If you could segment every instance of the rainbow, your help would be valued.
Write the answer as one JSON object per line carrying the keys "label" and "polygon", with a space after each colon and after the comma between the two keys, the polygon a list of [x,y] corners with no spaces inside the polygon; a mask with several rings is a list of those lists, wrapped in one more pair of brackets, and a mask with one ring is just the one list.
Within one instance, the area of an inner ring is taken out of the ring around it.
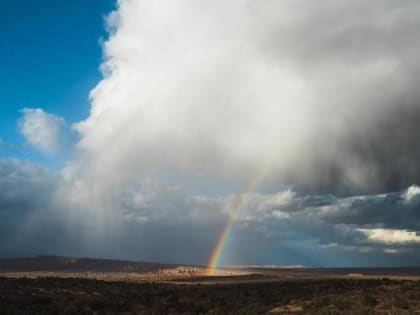
{"label": "rainbow", "polygon": [[246,206],[249,200],[250,194],[255,188],[259,182],[265,172],[266,168],[265,166],[263,169],[259,169],[253,177],[249,180],[245,186],[244,192],[238,195],[235,199],[231,207],[231,211],[229,212],[227,220],[219,236],[210,256],[206,271],[206,276],[212,276],[217,275],[217,269],[226,244],[228,240],[232,230],[232,228],[239,214],[241,209]]}

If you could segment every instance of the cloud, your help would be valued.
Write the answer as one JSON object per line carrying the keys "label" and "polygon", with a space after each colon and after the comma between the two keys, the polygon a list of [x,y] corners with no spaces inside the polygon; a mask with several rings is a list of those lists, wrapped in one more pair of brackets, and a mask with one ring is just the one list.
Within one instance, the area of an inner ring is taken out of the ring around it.
{"label": "cloud", "polygon": [[[31,253],[31,246],[37,247],[36,242],[40,240],[27,233],[29,228],[40,231],[48,231],[48,226],[52,223],[51,209],[54,209],[54,203],[56,188],[59,183],[57,175],[50,171],[34,164],[28,161],[23,161],[15,159],[0,159],[0,255],[12,253],[15,249],[21,253]],[[36,244],[27,245],[32,242]]]}
{"label": "cloud", "polygon": [[87,173],[118,183],[145,175],[190,177],[202,182],[211,177],[223,182],[230,181],[240,185],[259,176],[261,185],[271,190],[290,184],[301,191],[318,193],[359,194],[400,190],[420,180],[419,158],[420,154],[416,133],[420,112],[418,82],[419,50],[417,31],[419,27],[420,5],[414,1],[405,2],[354,1],[347,3],[325,0],[312,4],[305,1],[269,1],[259,2],[247,0],[199,2],[190,0],[179,1],[175,4],[170,1],[118,1],[118,9],[107,17],[111,36],[104,44],[103,80],[91,91],[91,112],[89,117],[75,126],[82,137],[77,147],[82,151]]}
{"label": "cloud", "polygon": [[46,152],[51,153],[59,151],[63,144],[63,130],[67,127],[64,119],[56,115],[50,114],[39,108],[35,109],[29,108],[25,108],[21,111],[23,115],[19,121],[18,125],[20,131],[27,141],[33,146]]}
{"label": "cloud", "polygon": [[415,185],[411,185],[407,190],[404,196],[404,201],[408,204],[416,205],[419,203],[420,199],[420,187],[419,187]]}
{"label": "cloud", "polygon": [[[217,238],[232,210],[232,206],[241,194],[230,194],[212,197],[188,194],[184,187],[169,184],[150,178],[140,179],[137,183],[118,191],[111,191],[107,200],[110,211],[97,212],[95,205],[86,203],[82,194],[86,187],[81,183],[74,184],[62,173],[45,169],[26,161],[14,160],[0,160],[0,255],[23,255],[43,253],[82,256],[96,256],[174,262],[205,264]],[[270,194],[248,193],[248,204],[243,207],[238,215],[224,255],[224,263],[259,263],[339,266],[360,264],[367,265],[404,265],[409,261],[420,262],[417,234],[420,230],[419,205],[407,203],[405,197],[408,191],[413,191],[417,187],[410,187],[405,190],[384,195],[367,195],[342,198],[331,195],[302,195],[290,189]],[[88,190],[90,198],[94,201],[96,196]]]}
{"label": "cloud", "polygon": [[50,203],[50,199],[54,195],[55,187],[57,183],[56,177],[53,172],[38,166],[28,161],[13,160],[0,160],[0,188],[1,192],[0,205],[0,213],[23,213],[32,211],[36,209],[44,207]]}
{"label": "cloud", "polygon": [[[0,247],[4,253],[53,251],[57,254],[100,256],[204,264],[238,197],[248,200],[239,213],[224,255],[224,263],[254,264],[355,265],[394,265],[419,264],[420,150],[417,137],[420,111],[418,30],[420,26],[420,4],[416,1],[342,1],[322,0],[312,4],[302,0],[266,1],[239,0],[202,2],[191,0],[119,0],[117,9],[106,19],[110,37],[104,44],[103,78],[90,93],[91,105],[89,117],[73,126],[80,136],[75,156],[62,171],[52,172],[24,162],[4,162],[0,194],[2,213]],[[38,109],[24,109],[19,126],[29,144],[48,152],[60,149],[66,124],[63,119]]]}
{"label": "cloud", "polygon": [[368,240],[376,242],[379,242],[387,244],[391,244],[420,243],[420,236],[417,235],[416,232],[412,232],[404,230],[377,229],[360,229],[361,232],[368,236]]}

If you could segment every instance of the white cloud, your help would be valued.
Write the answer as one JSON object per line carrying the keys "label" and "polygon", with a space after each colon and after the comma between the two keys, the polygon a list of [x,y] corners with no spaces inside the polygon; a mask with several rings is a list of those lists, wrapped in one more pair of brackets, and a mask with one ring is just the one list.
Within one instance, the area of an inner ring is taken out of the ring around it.
{"label": "white cloud", "polygon": [[66,124],[63,118],[47,113],[41,109],[25,108],[22,111],[23,115],[18,124],[20,131],[28,142],[33,146],[42,150],[50,153],[58,151],[61,145],[60,140],[60,129]]}
{"label": "white cloud", "polygon": [[415,185],[411,185],[406,191],[404,197],[405,202],[408,203],[412,202],[416,200],[420,199],[420,187]]}
{"label": "white cloud", "polygon": [[416,243],[420,243],[420,236],[415,232],[404,230],[399,230],[385,229],[378,228],[374,229],[358,229],[367,236],[369,241],[377,242],[381,243],[390,244],[397,244]]}
{"label": "white cloud", "polygon": [[[247,0],[221,1],[120,0],[117,10],[108,17],[108,25],[112,32],[109,40],[104,43],[103,79],[90,94],[92,103],[90,116],[75,126],[82,136],[79,146],[91,177],[118,183],[145,175],[180,174],[185,176],[218,177],[221,183],[227,179],[242,183],[257,177],[270,183],[295,184],[316,190],[350,188],[362,191],[380,189],[386,185],[387,177],[404,176],[399,166],[380,162],[389,157],[393,161],[394,152],[405,152],[399,146],[410,146],[402,141],[388,142],[389,137],[378,131],[378,125],[394,119],[399,111],[418,111],[418,102],[409,102],[418,97],[417,81],[419,58],[417,45],[420,5],[416,2],[395,2],[386,4],[376,1],[355,1],[344,3],[326,0],[312,4],[305,1],[255,1]],[[391,154],[376,156],[376,145],[380,153],[385,145]],[[405,135],[405,129],[398,128]]]}

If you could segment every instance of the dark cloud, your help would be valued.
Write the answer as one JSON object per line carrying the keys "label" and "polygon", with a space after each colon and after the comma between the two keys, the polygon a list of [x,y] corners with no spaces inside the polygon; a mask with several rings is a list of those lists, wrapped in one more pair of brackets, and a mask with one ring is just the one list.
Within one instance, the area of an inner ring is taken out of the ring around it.
{"label": "dark cloud", "polygon": [[57,186],[58,182],[57,176],[53,172],[38,166],[28,161],[12,160],[0,160],[0,213],[12,213],[17,215],[39,209],[50,204]]}
{"label": "dark cloud", "polygon": [[[154,180],[146,179],[117,193],[113,192],[111,211],[98,213],[75,202],[67,179],[60,174],[39,167],[31,163],[15,160],[0,160],[0,167],[0,255],[17,255],[50,254],[123,258],[169,262],[205,264],[238,195],[229,195],[218,197],[188,196],[181,187],[168,185]],[[410,186],[407,190],[379,195],[367,195],[342,198],[331,195],[301,195],[289,190],[272,194],[251,193],[248,197],[249,201],[240,212],[224,254],[224,263],[249,264],[255,263],[274,264],[335,265],[370,264],[405,265],[409,258],[419,262],[420,238],[415,237],[415,232],[420,231],[420,187]]]}
{"label": "dark cloud", "polygon": [[317,148],[312,158],[298,171],[292,170],[292,174],[288,178],[289,182],[294,183],[298,190],[310,193],[334,193],[340,195],[371,194],[402,190],[409,186],[420,182],[420,147],[418,139],[418,122],[420,118],[420,102],[415,105],[406,106],[402,103],[401,107],[387,113],[378,114],[374,121],[367,123],[357,122],[352,126],[347,126],[349,130],[337,146],[333,155],[325,155],[318,151],[329,150],[323,146]]}
{"label": "dark cloud", "polygon": [[274,61],[284,66],[284,59],[299,71],[308,83],[308,93],[314,98],[315,110],[310,121],[318,124],[303,156],[279,175],[280,181],[295,185],[298,190],[314,193],[332,193],[344,195],[375,193],[400,190],[420,182],[420,169],[418,161],[420,156],[420,144],[417,138],[420,113],[420,92],[416,85],[420,66],[420,39],[418,35],[420,7],[417,1],[354,1],[350,2],[320,1],[309,5],[307,1],[296,1],[288,6],[290,14],[283,19],[276,19],[284,8],[275,2],[270,2],[270,12],[265,11],[267,7],[256,5],[256,11],[273,19],[265,39],[264,52]]}

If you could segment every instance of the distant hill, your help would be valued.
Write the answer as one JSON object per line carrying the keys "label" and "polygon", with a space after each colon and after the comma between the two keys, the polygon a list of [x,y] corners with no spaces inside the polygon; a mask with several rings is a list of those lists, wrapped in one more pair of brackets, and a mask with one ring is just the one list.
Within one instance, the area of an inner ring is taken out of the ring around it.
{"label": "distant hill", "polygon": [[[0,258],[0,273],[38,272],[69,273],[107,273],[116,275],[118,273],[125,273],[152,274],[156,276],[201,276],[206,270],[206,266],[194,266],[174,264],[165,264],[150,262],[141,262],[107,259],[83,258],[77,258],[57,256],[46,256],[40,255],[34,257],[12,258]],[[230,266],[227,270],[217,272],[219,275],[246,274],[252,273],[265,274],[280,276],[302,276],[315,275],[319,276],[326,275],[363,275],[367,276],[380,275],[389,276],[393,275],[406,276],[420,276],[420,267],[394,268],[304,268],[301,266]]]}
{"label": "distant hill", "polygon": [[36,257],[14,258],[0,258],[0,272],[19,272],[28,271],[33,272],[38,271],[61,272],[86,272],[90,271],[95,272],[135,272],[139,273],[154,272],[164,269],[175,268],[180,265],[154,263],[150,262],[139,262],[105,259],[81,258],[75,258],[55,256],[34,256]]}

